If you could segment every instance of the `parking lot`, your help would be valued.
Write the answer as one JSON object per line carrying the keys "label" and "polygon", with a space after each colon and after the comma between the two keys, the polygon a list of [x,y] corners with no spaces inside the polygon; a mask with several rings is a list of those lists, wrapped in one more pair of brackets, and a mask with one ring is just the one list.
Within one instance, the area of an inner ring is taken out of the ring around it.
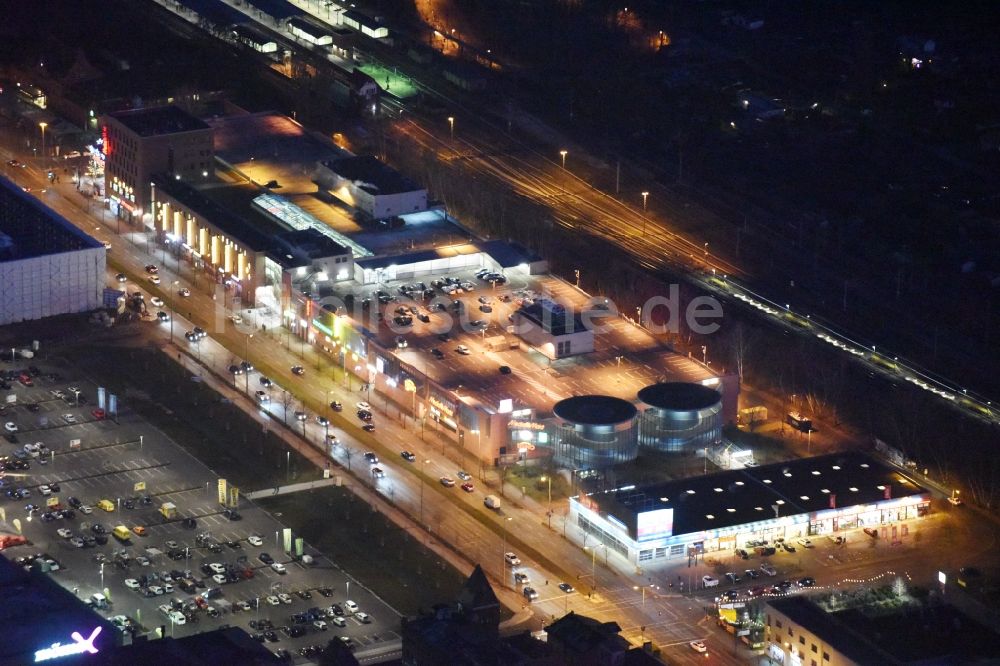
{"label": "parking lot", "polygon": [[[275,650],[285,649],[294,653],[310,645],[323,645],[336,636],[348,637],[356,650],[390,651],[398,642],[398,614],[316,552],[305,548],[315,561],[308,565],[283,553],[280,521],[250,503],[241,501],[235,521],[225,515],[217,500],[217,475],[126,408],[118,423],[96,412],[97,386],[61,368],[54,377],[42,362],[38,371],[28,387],[15,380],[6,394],[17,396],[0,417],[10,440],[1,441],[0,452],[10,462],[3,478],[4,532],[17,533],[16,519],[31,544],[9,548],[4,555],[13,560],[43,553],[58,565],[49,574],[84,600],[103,592],[110,601],[107,616],[125,616],[142,632],[164,631],[177,637],[226,624],[242,626]],[[282,574],[264,562],[271,558],[286,568]],[[257,629],[261,621],[270,621],[275,630]],[[346,610],[350,599],[364,616]],[[336,604],[345,616],[334,623]],[[79,390],[80,406],[76,394],[65,391],[68,386]],[[51,391],[62,391],[66,398],[56,397]],[[216,570],[226,575],[212,581]]]}
{"label": "parking lot", "polygon": [[[354,302],[339,293],[352,317],[362,320],[369,329],[376,332],[380,345],[442,386],[470,391],[488,401],[491,396],[502,395],[538,409],[548,409],[559,400],[578,394],[606,393],[632,399],[638,390],[665,377],[678,381],[703,381],[710,374],[700,365],[680,355],[666,353],[662,344],[652,335],[619,316],[610,304],[595,304],[569,284],[546,276],[511,275],[505,283],[490,283],[471,269],[384,282],[352,291]],[[511,332],[511,316],[523,303],[542,298],[556,301],[577,315],[585,313],[596,330],[594,353],[551,361]]]}

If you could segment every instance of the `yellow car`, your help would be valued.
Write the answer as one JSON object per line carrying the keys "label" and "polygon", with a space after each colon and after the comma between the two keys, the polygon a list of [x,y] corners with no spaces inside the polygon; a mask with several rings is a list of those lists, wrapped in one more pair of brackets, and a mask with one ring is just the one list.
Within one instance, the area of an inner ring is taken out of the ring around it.
{"label": "yellow car", "polygon": [[132,526],[132,532],[136,535],[142,537],[147,536],[147,529],[143,526]]}
{"label": "yellow car", "polygon": [[97,507],[107,512],[113,512],[115,509],[115,504],[107,499],[102,499],[97,503]]}

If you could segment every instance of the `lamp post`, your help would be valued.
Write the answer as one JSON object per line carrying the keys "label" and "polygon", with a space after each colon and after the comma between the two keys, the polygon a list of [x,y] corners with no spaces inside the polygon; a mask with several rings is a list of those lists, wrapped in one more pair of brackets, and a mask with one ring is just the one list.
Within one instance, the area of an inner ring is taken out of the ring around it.
{"label": "lamp post", "polygon": [[584,546],[584,550],[590,550],[592,557],[592,572],[591,576],[592,582],[592,591],[596,591],[597,586],[596,583],[596,546],[591,547],[587,546]]}
{"label": "lamp post", "polygon": [[41,131],[42,156],[43,165],[45,162],[45,158],[46,154],[45,147],[45,131],[47,127],[48,123],[44,122],[39,122],[39,126]]}
{"label": "lamp post", "polygon": [[513,520],[513,517],[505,517],[501,522],[503,528],[502,537],[501,562],[500,576],[501,580],[507,581],[506,570],[506,560],[505,556],[506,552],[506,536],[509,522]]}
{"label": "lamp post", "polygon": [[566,166],[566,159],[568,152],[568,151],[564,149],[565,150],[560,150],[559,153],[561,157],[562,169],[565,170]]}
{"label": "lamp post", "polygon": [[545,475],[541,477],[541,481],[547,481],[548,485],[548,509],[547,514],[548,524],[548,528],[551,529],[552,504],[551,481],[551,475]]}
{"label": "lamp post", "polygon": [[483,470],[482,451],[482,435],[480,429],[477,429],[470,432],[477,434],[478,445],[477,448],[477,452],[479,463],[479,475],[480,481],[484,480]]}
{"label": "lamp post", "polygon": [[[426,485],[425,480],[422,476],[419,478],[420,488],[420,523],[426,530],[426,524],[424,521],[424,486]],[[426,468],[426,464],[430,462],[430,459],[423,459],[422,472],[425,473]]]}
{"label": "lamp post", "polygon": [[455,119],[452,115],[447,118],[449,124],[450,130],[450,137],[453,142],[454,139],[454,123]]}
{"label": "lamp post", "polygon": [[[248,360],[248,355],[249,341],[253,336],[253,334],[247,334],[245,340],[245,350],[244,359]],[[246,393],[249,394],[249,369],[244,371],[245,381]]]}
{"label": "lamp post", "polygon": [[643,191],[641,194],[643,202],[643,208],[644,216],[643,214],[642,234],[643,238],[646,234],[646,216],[645,214],[647,210],[647,201],[649,193],[648,191]]}

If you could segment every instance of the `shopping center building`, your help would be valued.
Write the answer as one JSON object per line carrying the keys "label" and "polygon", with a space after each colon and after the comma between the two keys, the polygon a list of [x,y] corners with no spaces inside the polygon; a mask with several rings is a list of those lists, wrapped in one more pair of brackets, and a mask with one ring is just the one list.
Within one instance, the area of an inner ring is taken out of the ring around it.
{"label": "shopping center building", "polygon": [[859,528],[872,528],[891,540],[907,535],[912,523],[928,512],[931,494],[910,477],[866,454],[853,452],[834,454],[724,472],[640,487],[630,486],[570,498],[569,522],[578,526],[591,547],[595,542],[643,567],[670,558],[693,558],[712,552],[730,553],[754,541],[837,535]]}

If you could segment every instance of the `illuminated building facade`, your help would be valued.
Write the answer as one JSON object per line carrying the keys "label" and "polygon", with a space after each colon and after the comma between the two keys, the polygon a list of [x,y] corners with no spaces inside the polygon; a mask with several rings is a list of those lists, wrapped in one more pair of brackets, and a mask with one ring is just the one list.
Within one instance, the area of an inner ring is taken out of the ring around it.
{"label": "illuminated building facade", "polygon": [[149,212],[152,177],[160,175],[191,181],[209,179],[214,173],[213,130],[206,123],[173,105],[131,110],[107,114],[101,120],[102,150],[105,156],[105,190],[109,199],[112,213],[134,224],[138,224],[144,212]]}
{"label": "illuminated building facade", "polygon": [[904,474],[862,453],[841,453],[725,472],[641,487],[630,486],[571,497],[569,519],[587,535],[590,544],[596,541],[641,567],[670,558],[696,558],[707,552],[732,552],[754,541],[837,535],[860,528],[877,529],[884,538],[896,540],[907,536],[912,525],[929,510],[930,493]]}

